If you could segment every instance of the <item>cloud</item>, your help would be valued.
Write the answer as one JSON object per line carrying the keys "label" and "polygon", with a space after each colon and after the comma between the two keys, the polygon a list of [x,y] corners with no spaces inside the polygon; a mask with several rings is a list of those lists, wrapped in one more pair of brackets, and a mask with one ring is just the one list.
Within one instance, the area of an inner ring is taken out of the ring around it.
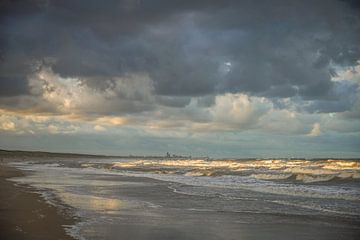
{"label": "cloud", "polygon": [[96,123],[108,125],[113,125],[117,126],[120,125],[124,125],[129,122],[128,121],[126,118],[118,117],[101,117],[95,120]]}
{"label": "cloud", "polygon": [[314,123],[313,127],[309,133],[308,132],[307,136],[312,137],[316,137],[320,136],[321,132],[320,124],[318,123]]}
{"label": "cloud", "polygon": [[98,132],[106,131],[106,128],[100,125],[95,125],[94,128],[95,131],[100,131]]}
{"label": "cloud", "polygon": [[138,112],[154,108],[155,97],[152,94],[152,83],[146,76],[140,75],[131,75],[120,78],[115,78],[113,82],[108,82],[109,86],[102,90],[92,88],[83,83],[83,79],[79,78],[64,78],[54,73],[50,68],[43,68],[29,77],[29,90],[32,96],[10,97],[4,97],[0,103],[4,108],[17,110],[24,109],[32,110],[35,112],[44,112],[58,114],[101,115],[121,114]]}
{"label": "cloud", "polygon": [[215,102],[214,106],[210,111],[213,116],[214,121],[224,125],[239,129],[245,129],[250,127],[256,125],[257,122],[260,116],[264,115],[269,109],[264,102],[264,99],[255,99],[257,98],[250,99],[249,96],[242,94],[226,94],[221,96],[217,96]]}
{"label": "cloud", "polygon": [[11,121],[4,121],[6,122],[2,122],[1,127],[1,129],[6,130],[11,130],[11,131],[15,130],[16,126],[15,123],[14,123]]}
{"label": "cloud", "polygon": [[[249,1],[208,1],[172,3],[165,1],[141,2],[120,1],[104,4],[95,2],[79,1],[75,4],[71,1],[21,1],[17,3],[5,2],[2,6],[3,16],[1,20],[4,26],[0,29],[3,35],[1,47],[3,65],[1,82],[7,86],[9,95],[27,94],[27,78],[35,71],[39,62],[49,67],[63,78],[82,78],[82,83],[99,90],[108,89],[116,79],[128,75],[146,74],[151,79],[156,94],[162,96],[197,96],[229,93],[247,93],[275,98],[298,96],[308,99],[323,99],[332,91],[331,70],[333,65],[354,66],[359,59],[360,22],[357,13],[348,3],[340,1],[329,1],[319,2],[315,5],[310,0],[289,4],[285,1],[278,0],[270,2],[265,1],[260,4]],[[260,18],[254,18],[259,12],[263,12]]]}
{"label": "cloud", "polygon": [[[148,134],[161,138],[191,138],[213,133],[219,138],[232,139],[229,134],[250,134],[271,134],[284,137],[300,136],[309,141],[333,134],[357,134],[360,116],[359,98],[360,26],[359,8],[355,1],[328,0],[312,1],[292,1],[280,0],[255,2],[246,0],[174,1],[159,0],[151,1],[109,1],[105,4],[97,1],[86,1],[21,0],[17,1],[4,1],[0,6],[0,123],[2,134],[51,134],[51,136],[85,134],[122,134],[126,136]],[[320,135],[319,138],[305,138]]]}

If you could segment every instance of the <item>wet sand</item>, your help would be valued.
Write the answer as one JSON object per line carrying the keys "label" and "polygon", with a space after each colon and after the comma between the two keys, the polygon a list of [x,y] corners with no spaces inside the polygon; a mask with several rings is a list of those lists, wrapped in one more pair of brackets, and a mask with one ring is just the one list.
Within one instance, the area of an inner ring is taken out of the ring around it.
{"label": "wet sand", "polygon": [[15,240],[19,239],[35,240],[39,240],[43,239],[50,240],[54,239],[59,240],[72,240],[73,238],[67,235],[62,225],[74,225],[75,219],[61,212],[56,208],[46,203],[39,194],[32,191],[35,190],[25,186],[17,186],[12,182],[5,180],[8,178],[22,176],[23,173],[1,162],[0,167],[0,239],[5,240]]}
{"label": "wet sand", "polygon": [[[115,221],[111,223],[99,223],[82,228],[81,235],[88,235],[90,239],[109,239],[156,240],[174,239],[178,240],[187,239],[191,240],[204,239],[211,240],[228,239],[254,240],[273,239],[286,240],[290,239],[297,240],[354,240],[359,239],[360,234],[359,223],[348,219],[319,216],[306,216],[287,214],[272,214],[244,212],[234,212],[223,210],[213,210],[221,202],[216,198],[179,194],[168,188],[168,183],[148,178],[117,176],[99,176],[96,180],[113,180],[119,182],[131,182],[140,184],[128,186],[123,185],[107,188],[110,192],[115,193],[123,198],[150,202],[162,207],[148,208],[129,208],[125,207],[118,212],[120,221]],[[244,200],[235,200],[240,206]]]}

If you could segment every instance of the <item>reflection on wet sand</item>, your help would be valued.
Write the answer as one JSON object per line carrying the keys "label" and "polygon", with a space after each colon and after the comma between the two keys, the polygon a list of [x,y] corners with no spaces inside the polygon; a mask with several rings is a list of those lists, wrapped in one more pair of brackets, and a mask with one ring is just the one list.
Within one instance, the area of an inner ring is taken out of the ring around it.
{"label": "reflection on wet sand", "polygon": [[83,209],[83,210],[102,211],[114,211],[119,210],[124,207],[124,203],[121,200],[112,198],[106,198],[87,195],[76,194],[67,192],[64,192],[60,194],[61,199],[67,204],[76,208]]}

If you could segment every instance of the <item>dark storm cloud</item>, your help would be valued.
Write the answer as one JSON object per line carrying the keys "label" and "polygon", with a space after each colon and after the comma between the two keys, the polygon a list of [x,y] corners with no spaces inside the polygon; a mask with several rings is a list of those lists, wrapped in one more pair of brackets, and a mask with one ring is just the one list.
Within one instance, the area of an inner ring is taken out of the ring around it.
{"label": "dark storm cloud", "polygon": [[162,105],[172,107],[184,107],[188,105],[190,103],[191,99],[192,98],[186,97],[181,97],[163,96],[158,96],[157,98],[157,102]]}
{"label": "dark storm cloud", "polygon": [[314,101],[311,111],[327,111],[332,108],[341,111],[348,109],[354,95],[353,91],[343,92],[345,100],[337,101],[328,97],[338,88],[330,78],[334,74],[333,65],[345,66],[354,66],[360,58],[360,22],[358,9],[354,1],[234,1],[169,1],[165,0],[145,1],[96,1],[2,1],[0,6],[1,16],[0,38],[1,48],[1,96],[27,94],[27,76],[38,69],[33,65],[42,64],[48,66],[63,77],[78,77],[82,79],[82,83],[100,90],[110,88],[115,78],[137,73],[146,74],[152,79],[159,104],[181,108],[189,102],[188,96],[207,96],[230,92],[235,93],[240,92],[273,98],[297,97],[301,99]]}
{"label": "dark storm cloud", "polygon": [[357,99],[358,85],[348,81],[343,81],[339,82],[335,82],[334,86],[326,99],[322,100],[313,101],[311,104],[307,104],[303,109],[309,112],[320,112],[325,113],[338,112],[349,111],[355,104]]}

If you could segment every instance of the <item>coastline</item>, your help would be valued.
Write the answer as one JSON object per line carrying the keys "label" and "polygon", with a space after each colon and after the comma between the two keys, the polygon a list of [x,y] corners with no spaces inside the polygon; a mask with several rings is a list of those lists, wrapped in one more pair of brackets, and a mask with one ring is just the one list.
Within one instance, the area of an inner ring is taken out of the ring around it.
{"label": "coastline", "polygon": [[[80,163],[86,160],[62,159],[33,159],[28,157],[16,162],[29,161],[32,167],[21,170],[11,165],[0,164],[0,227],[5,230],[0,233],[0,239],[60,239],[67,240],[75,239],[67,235],[63,226],[75,225],[70,231],[73,236],[80,236],[87,239],[117,239],[121,237],[125,239],[209,239],[236,239],[240,236],[248,240],[273,239],[296,239],[300,240],[317,239],[357,239],[359,235],[359,219],[344,217],[339,215],[317,214],[306,208],[273,203],[270,196],[252,192],[255,196],[244,190],[239,190],[240,198],[235,197],[225,198],[223,194],[215,189],[160,180],[143,176],[129,176],[113,174],[102,174],[102,167],[98,173],[96,163],[90,163],[88,173],[85,169],[79,170]],[[38,192],[36,183],[46,184],[46,190],[56,189],[58,184],[69,187],[73,190],[64,194],[55,198],[62,202],[58,207],[48,204]],[[64,205],[74,210],[81,210],[81,220],[61,210]],[[9,181],[8,178],[25,176],[31,181]],[[15,159],[6,158],[3,162],[15,162]],[[107,169],[107,163],[102,163],[103,168]],[[279,200],[281,195],[277,195],[275,200]],[[55,167],[48,163],[57,163]],[[207,190],[215,190],[215,192],[207,192]]]}
{"label": "coastline", "polygon": [[25,175],[21,171],[10,166],[5,163],[0,163],[0,220],[0,239],[14,240],[19,239],[38,240],[45,239],[49,240],[53,239],[60,240],[75,240],[71,236],[67,235],[63,226],[72,225],[77,221],[72,217],[60,212],[57,208],[46,203],[39,194],[31,191],[31,188],[17,185],[6,179],[14,177],[19,177]]}

